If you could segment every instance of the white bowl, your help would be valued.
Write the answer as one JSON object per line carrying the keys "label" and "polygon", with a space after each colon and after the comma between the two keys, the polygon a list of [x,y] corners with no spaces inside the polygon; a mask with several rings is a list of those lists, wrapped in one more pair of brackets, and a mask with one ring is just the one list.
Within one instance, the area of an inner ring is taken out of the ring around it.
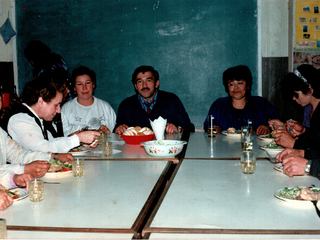
{"label": "white bowl", "polygon": [[180,153],[183,149],[183,145],[188,143],[186,141],[176,140],[154,140],[152,141],[142,142],[141,145],[144,146],[145,150],[150,156],[157,157],[173,157]]}

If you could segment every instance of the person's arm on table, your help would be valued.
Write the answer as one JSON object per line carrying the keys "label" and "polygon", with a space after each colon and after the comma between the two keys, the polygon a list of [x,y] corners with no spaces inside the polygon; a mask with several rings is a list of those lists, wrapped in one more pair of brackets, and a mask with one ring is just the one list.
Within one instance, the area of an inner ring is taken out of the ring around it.
{"label": "person's arm on table", "polygon": [[277,119],[271,119],[273,120],[269,120],[268,123],[272,130],[275,130],[279,128],[281,129],[285,129],[286,125],[286,124]]}
{"label": "person's arm on table", "polygon": [[175,115],[174,116],[175,121],[170,124],[173,124],[176,129],[173,131],[172,132],[173,129],[174,128],[169,126],[167,133],[173,133],[174,131],[178,131],[178,126],[180,126],[184,131],[193,132],[195,131],[195,127],[194,124],[192,124],[188,115],[180,99],[174,94],[172,94],[172,98],[171,103],[173,103],[172,106],[174,110],[175,111],[171,113]]}
{"label": "person's arm on table", "polygon": [[287,120],[286,124],[286,128],[288,132],[290,128],[291,129],[290,131],[290,135],[293,137],[299,136],[303,134],[306,130],[306,128],[301,125],[298,121],[294,120],[290,121],[291,120]]}
{"label": "person's arm on table", "polygon": [[17,174],[13,175],[12,179],[16,186],[25,187],[27,188],[28,191],[28,184],[27,186],[28,181],[34,180],[34,178],[31,174],[27,173],[22,173],[24,174]]}
{"label": "person's arm on table", "polygon": [[170,134],[177,133],[181,131],[181,128],[179,128],[173,124],[171,123],[167,123],[166,125],[165,132]]}
{"label": "person's arm on table", "polygon": [[274,139],[277,144],[282,146],[286,148],[293,148],[295,143],[295,139],[289,134],[287,130],[283,129],[277,129],[276,131],[275,138],[276,139]]}
{"label": "person's arm on table", "polygon": [[[20,113],[11,117],[9,121],[8,127],[8,131],[12,138],[16,140],[22,147],[36,151],[49,152],[59,152],[64,153],[68,152],[72,148],[77,147],[83,139],[76,135],[69,137],[60,137],[52,139],[49,141],[44,138],[40,127],[36,123],[33,118],[29,117],[26,113],[26,117],[22,120],[21,115],[19,118]],[[87,135],[91,135],[88,132]]]}
{"label": "person's arm on table", "polygon": [[0,211],[2,211],[9,207],[13,203],[13,199],[9,194],[4,191],[0,191]]}
{"label": "person's arm on table", "polygon": [[257,128],[256,133],[258,135],[264,135],[270,133],[270,131],[269,127],[262,125],[261,125]]}
{"label": "person's arm on table", "polygon": [[282,160],[284,156],[288,155],[291,154],[289,155],[294,155],[298,157],[304,158],[305,156],[305,150],[302,150],[290,148],[287,148],[285,149],[281,152],[277,154],[276,159]]}
{"label": "person's arm on table", "polygon": [[38,161],[40,160],[32,162],[31,163],[25,164],[24,169],[24,173],[28,173],[35,177],[39,178],[45,175],[50,167],[50,164],[46,161]]}
{"label": "person's arm on table", "polygon": [[115,133],[119,134],[119,135],[123,134],[126,130],[128,128],[130,128],[125,124],[123,124],[119,126],[115,129]]}
{"label": "person's arm on table", "polygon": [[283,173],[289,176],[290,177],[296,176],[296,175],[300,176],[305,174],[305,166],[307,165],[308,161],[307,159],[293,155],[294,154],[289,154],[285,156],[284,156],[282,161],[283,167]]}
{"label": "person's arm on table", "polygon": [[105,125],[101,125],[98,131],[104,133],[110,134],[111,132]]}

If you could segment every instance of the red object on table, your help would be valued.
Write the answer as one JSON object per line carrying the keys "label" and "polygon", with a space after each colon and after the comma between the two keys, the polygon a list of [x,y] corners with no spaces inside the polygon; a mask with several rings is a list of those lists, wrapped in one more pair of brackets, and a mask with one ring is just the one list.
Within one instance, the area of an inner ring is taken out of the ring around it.
{"label": "red object on table", "polygon": [[152,134],[148,135],[140,135],[136,136],[122,135],[123,140],[128,144],[137,145],[138,145],[142,142],[149,141],[155,138],[155,134]]}

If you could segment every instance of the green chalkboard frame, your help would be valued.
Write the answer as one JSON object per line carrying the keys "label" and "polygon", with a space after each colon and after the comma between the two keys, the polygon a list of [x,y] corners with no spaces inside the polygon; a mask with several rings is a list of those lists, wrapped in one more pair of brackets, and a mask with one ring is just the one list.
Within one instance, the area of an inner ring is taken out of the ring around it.
{"label": "green chalkboard frame", "polygon": [[16,0],[16,11],[19,89],[20,93],[27,81],[32,80],[32,67],[23,56],[23,49],[30,40],[40,40],[49,46],[52,51],[62,55],[68,64],[70,71],[81,65],[87,66],[95,71],[97,75],[97,88],[95,96],[108,101],[116,111],[121,101],[125,98],[135,93],[130,80],[131,75],[135,68],[141,65],[151,65],[160,72],[160,89],[176,93],[182,101],[192,121],[197,127],[201,127],[210,106],[214,100],[220,97],[227,96],[222,85],[222,73],[226,68],[244,63],[251,69],[254,80],[252,94],[257,94],[257,61],[258,57],[257,0],[230,0],[226,1],[216,0],[109,0],[102,1],[82,0]]}

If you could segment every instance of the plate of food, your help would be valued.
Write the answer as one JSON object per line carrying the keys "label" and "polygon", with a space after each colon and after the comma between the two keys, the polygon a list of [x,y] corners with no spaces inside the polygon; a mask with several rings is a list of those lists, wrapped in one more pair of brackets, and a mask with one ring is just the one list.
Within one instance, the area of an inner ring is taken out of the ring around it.
{"label": "plate of food", "polygon": [[48,171],[45,176],[50,176],[48,177],[55,176],[62,176],[68,174],[70,174],[72,171],[72,164],[71,164],[67,162],[63,162],[59,160],[50,159],[52,160],[49,161],[50,167],[48,170]]}
{"label": "plate of food", "polygon": [[302,187],[297,186],[293,187],[285,187],[276,191],[274,194],[275,197],[281,200],[292,203],[309,204],[310,204],[311,207],[310,201],[317,201],[318,197],[320,200],[320,188]]}
{"label": "plate of food", "polygon": [[258,138],[260,140],[270,142],[275,139],[274,138],[271,134],[266,134],[264,135],[259,135]]}
{"label": "plate of food", "polygon": [[74,156],[79,156],[83,155],[83,154],[88,152],[91,151],[91,148],[83,147],[84,146],[79,146],[74,148],[73,148],[68,152],[70,153]]}
{"label": "plate of food", "polygon": [[285,149],[282,146],[278,145],[273,142],[270,142],[269,144],[262,146],[260,146],[260,148],[266,151],[270,154],[277,154],[283,151]]}
{"label": "plate of food", "polygon": [[237,130],[234,128],[228,128],[228,129],[221,132],[223,135],[234,138],[241,138],[241,130]]}
{"label": "plate of food", "polygon": [[29,194],[28,193],[25,189],[19,188],[14,188],[16,189],[6,190],[4,191],[6,192],[12,197],[14,202],[17,201],[18,201],[27,197],[28,197]]}

